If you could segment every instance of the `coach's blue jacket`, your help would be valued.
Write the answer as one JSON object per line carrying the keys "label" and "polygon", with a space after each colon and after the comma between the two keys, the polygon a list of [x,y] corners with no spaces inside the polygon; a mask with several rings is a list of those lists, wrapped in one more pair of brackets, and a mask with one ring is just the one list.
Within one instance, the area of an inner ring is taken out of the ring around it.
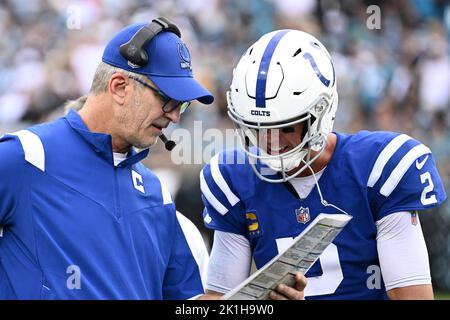
{"label": "coach's blue jacket", "polygon": [[68,116],[47,124],[37,126],[0,138],[0,225],[2,229],[0,240],[0,299],[185,299],[204,293],[199,268],[190,248],[194,246],[183,232],[183,219],[178,216],[170,195],[154,174],[138,162],[148,154],[148,150],[137,153],[131,151],[126,160],[114,167],[110,135],[93,133],[86,127],[77,113],[71,110]]}

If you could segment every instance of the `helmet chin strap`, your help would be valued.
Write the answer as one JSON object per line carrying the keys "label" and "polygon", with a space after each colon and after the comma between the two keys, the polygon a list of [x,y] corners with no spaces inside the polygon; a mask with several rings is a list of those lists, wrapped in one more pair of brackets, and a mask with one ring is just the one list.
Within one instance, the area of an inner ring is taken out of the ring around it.
{"label": "helmet chin strap", "polygon": [[[281,162],[280,165],[274,168],[268,164],[266,159],[262,159],[258,157],[253,155],[244,149],[248,156],[250,161],[250,165],[257,177],[264,181],[272,183],[279,183],[286,182],[296,177],[306,170],[308,166],[304,165],[301,167],[297,166],[297,171],[291,175],[287,175],[285,168],[286,167],[282,158],[276,160]],[[326,143],[323,143],[321,148],[315,155],[311,156],[311,148],[304,157],[300,159],[299,163],[303,163],[308,165],[312,164],[315,160],[319,158],[325,148]],[[256,163],[259,161],[268,167],[265,167],[270,171],[266,173],[271,176],[276,172],[280,173],[282,177],[281,179],[277,179],[267,178],[261,171],[260,173],[256,167]],[[304,160],[306,156],[306,161]]]}
{"label": "helmet chin strap", "polygon": [[288,157],[283,158],[281,155],[278,159],[270,160],[261,160],[272,169],[276,171],[285,172],[291,171],[299,166],[301,162],[301,159],[308,155],[308,152],[303,150],[299,150],[298,153],[304,153],[304,156],[296,156],[296,154],[293,154]]}
{"label": "helmet chin strap", "polygon": [[311,167],[309,163],[305,162],[303,159],[301,160],[310,171],[311,172],[315,182],[320,197],[321,203],[322,205],[326,207],[330,207],[334,208],[339,211],[347,215],[351,215],[349,213],[335,205],[328,202],[324,199],[318,182],[316,175],[314,171]]}

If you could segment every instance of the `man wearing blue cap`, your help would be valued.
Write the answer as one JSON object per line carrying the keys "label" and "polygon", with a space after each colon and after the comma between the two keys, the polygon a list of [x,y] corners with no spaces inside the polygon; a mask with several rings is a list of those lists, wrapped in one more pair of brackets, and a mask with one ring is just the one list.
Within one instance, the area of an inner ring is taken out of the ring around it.
{"label": "man wearing blue cap", "polygon": [[50,123],[32,127],[0,138],[0,299],[186,299],[196,297],[204,292],[202,278],[207,255],[199,233],[190,221],[177,212],[170,195],[159,179],[139,162],[148,155],[148,150],[171,122],[178,122],[182,113],[193,99],[209,105],[213,100],[213,96],[193,78],[190,55],[175,26],[165,19],[157,19],[149,24],[135,24],[120,31],[108,44],[95,74],[91,90],[79,114],[72,110],[67,116]]}

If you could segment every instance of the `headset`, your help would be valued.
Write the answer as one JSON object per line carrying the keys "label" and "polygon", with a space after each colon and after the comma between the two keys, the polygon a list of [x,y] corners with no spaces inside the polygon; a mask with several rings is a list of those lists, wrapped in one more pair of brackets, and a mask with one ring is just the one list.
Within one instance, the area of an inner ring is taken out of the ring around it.
{"label": "headset", "polygon": [[[129,65],[134,68],[146,66],[148,62],[148,55],[144,47],[149,41],[162,31],[169,31],[181,38],[181,33],[178,27],[168,19],[164,17],[160,17],[155,19],[154,19],[148,24],[136,32],[129,41],[121,45],[119,51],[122,56],[127,60]],[[165,145],[166,150],[171,151],[176,145],[175,141],[170,140],[163,134],[160,135],[161,140]]]}

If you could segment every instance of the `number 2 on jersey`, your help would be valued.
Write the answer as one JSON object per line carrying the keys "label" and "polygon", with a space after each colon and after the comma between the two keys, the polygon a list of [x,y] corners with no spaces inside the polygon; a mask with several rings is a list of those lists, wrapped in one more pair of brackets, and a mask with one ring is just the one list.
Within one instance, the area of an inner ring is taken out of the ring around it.
{"label": "number 2 on jersey", "polygon": [[424,205],[429,205],[437,202],[436,196],[434,194],[430,196],[426,197],[428,193],[433,191],[434,187],[434,186],[433,182],[431,178],[431,175],[428,171],[420,175],[421,183],[426,185],[425,186],[421,195],[421,203]]}

